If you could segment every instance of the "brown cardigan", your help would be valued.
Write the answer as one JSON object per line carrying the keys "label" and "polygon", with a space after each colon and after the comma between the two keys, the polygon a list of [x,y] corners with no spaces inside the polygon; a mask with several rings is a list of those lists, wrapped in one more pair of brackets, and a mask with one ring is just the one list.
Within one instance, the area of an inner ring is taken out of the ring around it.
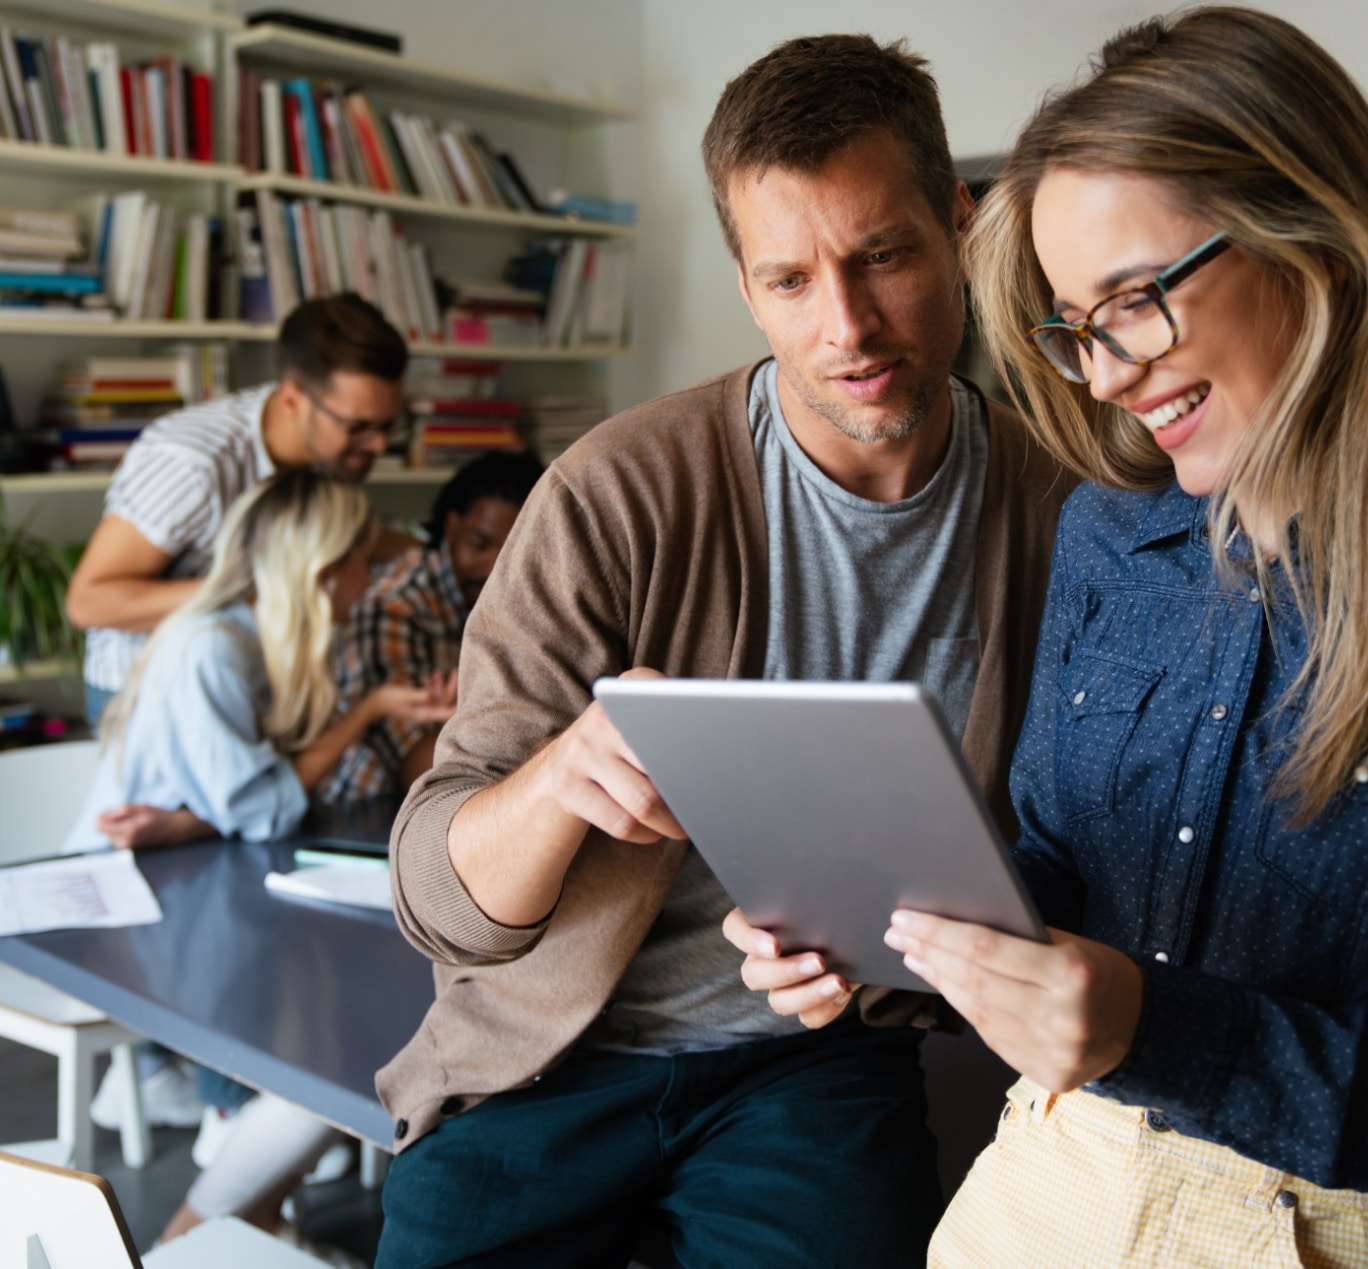
{"label": "brown cardigan", "polygon": [[[602,424],[550,467],[524,509],[463,635],[460,709],[439,737],[434,768],[413,787],[395,823],[391,848],[396,915],[406,938],[433,960],[436,998],[418,1033],[376,1079],[401,1149],[451,1115],[496,1092],[527,1084],[561,1060],[604,1007],[660,910],[686,849],[684,842],[632,845],[591,829],[570,867],[557,908],[538,927],[509,928],[487,919],[466,893],[448,860],[445,838],[455,812],[471,794],[508,774],[573,721],[590,704],[593,679],[641,665],[685,677],[761,677],[767,637],[768,589],[766,524],[747,411],[751,366],[635,408]],[[1006,783],[1013,744],[1025,710],[1057,514],[1069,484],[1054,463],[1029,442],[1017,417],[991,404],[989,458],[977,551],[976,611],[981,665],[961,746],[1005,832],[1016,836]],[[859,1005],[869,1021],[906,1023],[926,997],[866,988]]]}

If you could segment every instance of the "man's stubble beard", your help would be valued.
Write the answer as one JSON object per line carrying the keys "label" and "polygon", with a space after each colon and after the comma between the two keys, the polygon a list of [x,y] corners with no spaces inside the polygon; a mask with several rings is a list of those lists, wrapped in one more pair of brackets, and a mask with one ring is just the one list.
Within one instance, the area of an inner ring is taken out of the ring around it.
{"label": "man's stubble beard", "polygon": [[854,405],[847,408],[836,402],[819,398],[804,381],[784,372],[789,384],[804,405],[825,419],[846,437],[863,444],[905,440],[915,434],[935,407],[944,386],[923,382],[916,387],[912,397],[895,417],[864,423],[857,417],[862,406]]}

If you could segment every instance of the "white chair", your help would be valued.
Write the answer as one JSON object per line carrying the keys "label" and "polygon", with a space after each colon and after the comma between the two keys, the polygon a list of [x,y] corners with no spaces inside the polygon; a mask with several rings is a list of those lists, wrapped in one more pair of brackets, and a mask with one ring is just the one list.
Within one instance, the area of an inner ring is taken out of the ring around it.
{"label": "white chair", "polygon": [[316,1269],[322,1262],[233,1217],[212,1220],[140,1258],[134,1246],[114,1192],[104,1178],[0,1153],[0,1266],[27,1269],[219,1269]]}
{"label": "white chair", "polygon": [[[12,1151],[51,1163],[68,1164],[87,1173],[93,1165],[94,1131],[89,1112],[94,1090],[94,1061],[99,1054],[110,1053],[123,1088],[124,1118],[120,1128],[123,1158],[129,1168],[141,1169],[150,1158],[150,1137],[143,1112],[133,1047],[142,1037],[73,997],[0,962],[0,1037],[52,1054],[58,1058],[58,1132],[55,1140],[10,1145]],[[0,866],[57,854],[74,822],[97,765],[98,747],[93,740],[0,751],[0,805],[5,809],[0,825]]]}

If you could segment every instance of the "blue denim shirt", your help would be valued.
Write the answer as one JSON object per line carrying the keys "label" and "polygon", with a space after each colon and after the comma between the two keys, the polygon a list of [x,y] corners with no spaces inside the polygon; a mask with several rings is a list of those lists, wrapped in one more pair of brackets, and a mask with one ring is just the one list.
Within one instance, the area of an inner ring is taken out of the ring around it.
{"label": "blue denim shirt", "polygon": [[1306,654],[1305,631],[1289,595],[1261,596],[1250,576],[1229,584],[1217,579],[1206,533],[1207,503],[1174,486],[1158,494],[1119,493],[1083,485],[1071,496],[1061,519],[1031,701],[1013,768],[1012,793],[1023,831],[1015,855],[1046,923],[1122,949],[1138,962],[1144,978],[1144,1003],[1133,1047],[1120,1066],[1088,1090],[1160,1110],[1173,1127],[1324,1186],[1368,1190],[1368,769],[1309,828],[1288,828],[1289,805],[1270,791],[1303,702],[1278,707]]}

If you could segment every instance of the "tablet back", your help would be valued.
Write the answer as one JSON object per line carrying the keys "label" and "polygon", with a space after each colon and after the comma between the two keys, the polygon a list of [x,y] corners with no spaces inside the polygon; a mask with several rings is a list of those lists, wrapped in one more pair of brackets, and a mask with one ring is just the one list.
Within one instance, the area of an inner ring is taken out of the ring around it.
{"label": "tablet back", "polygon": [[853,981],[913,989],[925,986],[882,941],[893,909],[903,906],[981,923],[1029,937],[1044,938],[1044,930],[993,826],[982,798],[930,695],[915,684],[796,683],[666,679],[600,679],[594,694],[721,883],[754,924],[773,931],[786,951],[823,950],[831,967]]}

